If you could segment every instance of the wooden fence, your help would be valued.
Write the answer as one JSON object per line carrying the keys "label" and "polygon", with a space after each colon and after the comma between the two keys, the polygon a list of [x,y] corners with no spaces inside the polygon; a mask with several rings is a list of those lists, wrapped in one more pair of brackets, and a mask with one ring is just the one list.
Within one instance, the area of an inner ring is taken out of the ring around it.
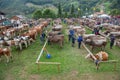
{"label": "wooden fence", "polygon": [[[100,67],[100,63],[114,63],[114,70],[116,70],[116,67],[118,60],[110,60],[106,61],[99,61],[99,62],[96,68],[98,70]],[[93,60],[97,60],[96,57],[94,57],[93,53],[89,50],[83,42],[82,41],[82,46],[85,48],[88,53],[88,55],[90,55],[95,59]]]}
{"label": "wooden fence", "polygon": [[[41,58],[44,51],[47,51],[48,52],[46,48],[45,49],[47,42],[48,44],[48,40],[46,40],[42,48],[38,57],[36,61],[36,63],[38,66],[38,71],[41,64],[42,65],[57,65],[58,71],[59,73],[60,69],[60,64],[62,63],[56,62],[44,62],[39,59]],[[49,33],[51,31],[50,29]]]}

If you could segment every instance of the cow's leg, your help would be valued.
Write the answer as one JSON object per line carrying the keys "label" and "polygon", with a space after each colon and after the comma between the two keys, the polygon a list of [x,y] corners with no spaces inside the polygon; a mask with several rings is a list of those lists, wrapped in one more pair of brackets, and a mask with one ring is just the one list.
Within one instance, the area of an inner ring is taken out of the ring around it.
{"label": "cow's leg", "polygon": [[12,55],[10,51],[10,57],[13,62],[12,58]]}
{"label": "cow's leg", "polygon": [[105,52],[106,45],[104,46],[104,50]]}
{"label": "cow's leg", "polygon": [[34,39],[36,39],[37,35],[37,33],[34,34]]}
{"label": "cow's leg", "polygon": [[2,60],[0,56],[0,62]]}
{"label": "cow's leg", "polygon": [[20,50],[22,50],[22,46],[20,42],[19,44]]}
{"label": "cow's leg", "polygon": [[51,45],[51,41],[48,40],[48,45]]}
{"label": "cow's leg", "polygon": [[115,39],[114,46],[116,46],[117,42]]}
{"label": "cow's leg", "polygon": [[35,40],[31,38],[30,40],[31,42],[35,42]]}
{"label": "cow's leg", "polygon": [[102,48],[101,46],[101,51],[102,51],[104,46]]}
{"label": "cow's leg", "polygon": [[60,46],[62,49],[62,45],[63,45],[61,40],[60,42]]}
{"label": "cow's leg", "polygon": [[92,48],[92,52],[93,52],[94,46],[92,46],[91,50]]}
{"label": "cow's leg", "polygon": [[7,54],[4,54],[7,60],[7,64],[9,61],[9,56],[8,58]]}
{"label": "cow's leg", "polygon": [[28,42],[24,41],[25,46],[27,49],[27,43]]}
{"label": "cow's leg", "polygon": [[28,45],[30,45],[30,40],[28,40]]}

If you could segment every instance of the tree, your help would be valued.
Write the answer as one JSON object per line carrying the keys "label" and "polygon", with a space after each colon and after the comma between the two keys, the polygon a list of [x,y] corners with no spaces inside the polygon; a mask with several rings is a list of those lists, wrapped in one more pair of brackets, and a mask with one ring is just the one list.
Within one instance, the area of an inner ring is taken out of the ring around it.
{"label": "tree", "polygon": [[81,10],[78,6],[78,12],[77,17],[80,17],[81,15]]}
{"label": "tree", "polygon": [[33,14],[33,18],[36,19],[38,19],[42,17],[42,11],[40,10],[36,10]]}
{"label": "tree", "polygon": [[55,18],[56,16],[55,12],[50,9],[45,9],[43,13],[43,17],[46,18]]}
{"label": "tree", "polygon": [[110,6],[111,9],[120,9],[120,0],[113,0]]}
{"label": "tree", "polygon": [[62,17],[62,13],[61,4],[59,2],[58,9],[58,17]]}
{"label": "tree", "polygon": [[74,5],[72,4],[70,13],[72,18],[74,15],[74,10],[75,12]]}
{"label": "tree", "polygon": [[118,9],[113,9],[110,11],[110,15],[114,16],[119,15],[120,15],[120,10]]}
{"label": "tree", "polygon": [[64,14],[64,18],[67,18],[68,17],[68,13],[66,11]]}
{"label": "tree", "polygon": [[110,6],[111,11],[110,9],[110,15],[117,16],[115,15],[120,15],[120,0],[113,0]]}

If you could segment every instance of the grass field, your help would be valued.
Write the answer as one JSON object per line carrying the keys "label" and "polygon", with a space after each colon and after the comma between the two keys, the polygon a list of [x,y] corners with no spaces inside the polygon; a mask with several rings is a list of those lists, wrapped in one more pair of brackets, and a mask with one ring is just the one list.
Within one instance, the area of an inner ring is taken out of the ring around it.
{"label": "grass field", "polygon": [[[51,59],[46,59],[46,55],[45,51],[41,58],[41,61],[46,61],[59,62],[61,63],[60,68],[60,72],[58,72],[56,65],[41,65],[39,70],[36,68],[38,68],[36,64],[35,63],[38,56],[42,47],[41,43],[40,45],[39,36],[36,41],[37,42],[32,43],[29,47],[25,49],[20,52],[20,51],[13,47],[12,53],[13,55],[13,62],[11,62],[6,65],[6,60],[4,56],[3,55],[2,60],[0,63],[0,80],[108,80],[106,79],[113,80],[120,80],[120,48],[116,47],[112,47],[114,48],[112,49],[109,48],[109,42],[105,50],[109,55],[109,59],[114,59],[119,60],[117,64],[117,68],[115,72],[114,69],[114,65],[110,63],[111,64],[105,63],[100,65],[100,68],[97,72],[95,65],[91,60],[87,59],[85,59],[85,57],[88,53],[86,51],[82,46],[81,49],[78,49],[77,46],[77,42],[75,46],[76,47],[71,47],[71,42],[70,44],[67,40],[67,35],[64,36],[66,36],[65,38],[64,47],[62,48],[60,48],[58,44],[51,45],[47,45],[47,47],[46,47],[48,51],[52,56]],[[98,49],[97,47],[94,52],[93,50],[93,53],[100,51],[99,47]],[[91,31],[86,31],[89,32]]]}

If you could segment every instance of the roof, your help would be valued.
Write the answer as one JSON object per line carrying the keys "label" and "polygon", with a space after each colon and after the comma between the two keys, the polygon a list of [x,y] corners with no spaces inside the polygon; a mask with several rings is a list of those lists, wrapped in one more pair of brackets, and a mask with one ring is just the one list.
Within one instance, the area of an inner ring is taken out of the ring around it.
{"label": "roof", "polygon": [[16,15],[11,18],[11,19],[18,20],[26,18],[25,17],[21,15]]}
{"label": "roof", "polygon": [[0,15],[4,15],[6,14],[0,11]]}
{"label": "roof", "polygon": [[0,19],[0,23],[4,22],[5,20],[6,19],[2,19],[1,21]]}
{"label": "roof", "polygon": [[17,20],[22,19],[18,17],[18,16],[14,16],[10,19]]}

